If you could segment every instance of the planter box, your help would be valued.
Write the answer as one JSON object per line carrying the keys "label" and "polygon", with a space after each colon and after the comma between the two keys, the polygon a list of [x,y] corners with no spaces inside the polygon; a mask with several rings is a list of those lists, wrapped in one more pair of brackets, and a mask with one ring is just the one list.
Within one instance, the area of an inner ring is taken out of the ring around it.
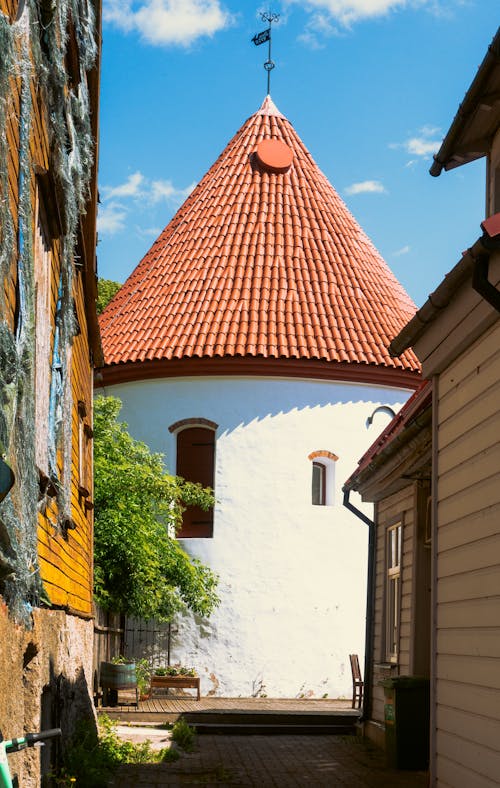
{"label": "planter box", "polygon": [[154,695],[154,690],[157,689],[182,688],[193,688],[197,690],[197,700],[200,700],[200,678],[196,676],[159,676],[153,675],[151,678],[151,695]]}

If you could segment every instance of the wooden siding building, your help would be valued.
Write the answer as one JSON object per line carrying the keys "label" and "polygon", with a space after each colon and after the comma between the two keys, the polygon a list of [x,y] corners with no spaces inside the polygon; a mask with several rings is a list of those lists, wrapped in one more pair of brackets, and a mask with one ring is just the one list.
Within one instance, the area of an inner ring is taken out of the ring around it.
{"label": "wooden siding building", "polygon": [[419,388],[363,457],[356,471],[344,485],[344,501],[348,508],[355,508],[349,498],[350,491],[359,492],[364,500],[374,502],[374,521],[365,520],[370,528],[369,582],[365,670],[365,692],[364,709],[365,733],[382,747],[385,739],[384,719],[385,701],[382,680],[401,675],[430,676],[430,561],[429,508],[432,452],[431,413],[432,388],[426,380]]}
{"label": "wooden siding building", "polygon": [[[92,710],[90,696],[93,625],[92,378],[94,364],[103,364],[96,311],[96,257],[98,95],[100,44],[100,2],[35,2],[31,0],[0,0],[0,361],[0,391],[3,406],[0,424],[3,487],[0,508],[0,636],[4,645],[0,654],[1,730],[6,738],[30,729],[59,725],[69,734],[76,718]],[[23,786],[40,785],[38,754],[24,757],[20,781]],[[42,771],[48,769],[48,755],[42,761]]]}
{"label": "wooden siding building", "polygon": [[[442,788],[489,788],[500,783],[500,382],[500,30],[496,35],[434,162],[431,172],[433,176],[482,156],[487,156],[487,218],[481,224],[483,235],[470,247],[405,328],[392,342],[389,350],[396,355],[412,346],[422,363],[423,376],[429,381],[419,396],[432,392],[428,421],[424,401],[416,409],[416,419],[407,419],[400,433],[411,439],[412,425],[416,430],[415,469],[430,472],[431,494],[426,501],[424,476],[417,483],[416,505],[409,506],[409,475],[405,467],[404,438],[398,441],[397,426],[405,417],[404,408],[363,458],[345,486],[347,500],[352,489],[360,492],[364,500],[377,500],[374,530],[379,548],[373,560],[373,605],[369,608],[372,638],[367,666],[369,690],[365,707],[365,731],[372,736],[382,732],[382,699],[377,682],[386,650],[382,645],[387,634],[390,599],[387,552],[384,559],[382,545],[393,518],[402,523],[401,574],[397,614],[399,646],[388,671],[403,675],[425,675],[426,663],[430,669],[430,784]],[[399,489],[394,494],[388,482],[391,447],[395,460],[394,475]],[[426,659],[406,644],[430,640]],[[431,590],[430,614],[420,615],[429,586]],[[407,515],[410,509],[417,518],[416,528]]]}

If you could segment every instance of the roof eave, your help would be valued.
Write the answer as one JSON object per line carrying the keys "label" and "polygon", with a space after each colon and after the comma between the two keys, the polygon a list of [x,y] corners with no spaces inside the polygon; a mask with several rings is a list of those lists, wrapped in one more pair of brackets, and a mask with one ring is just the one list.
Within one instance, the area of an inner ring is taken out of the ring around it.
{"label": "roof eave", "polygon": [[471,277],[475,266],[479,258],[485,255],[490,255],[493,250],[500,248],[500,212],[481,223],[484,233],[463,255],[461,259],[448,274],[410,321],[392,341],[388,349],[391,356],[398,357],[416,343],[427,330],[429,326],[449,303],[453,296],[464,282]]}
{"label": "roof eave", "polygon": [[494,96],[486,90],[487,84],[494,69],[498,69],[500,76],[500,27],[490,45],[483,61],[479,67],[476,75],[465,96],[445,137],[429,171],[432,176],[436,177],[440,175],[443,169],[449,170],[482,157],[488,153],[491,137],[490,133],[479,133],[474,135],[474,141],[464,146],[463,141],[464,132],[477,127],[479,132],[480,122],[473,117],[477,106],[481,103],[485,103],[491,108],[493,102],[500,100],[500,93]]}
{"label": "roof eave", "polygon": [[134,381],[191,376],[225,376],[244,375],[259,377],[304,378],[312,380],[323,380],[380,386],[387,386],[411,391],[417,389],[422,381],[420,371],[396,367],[385,367],[361,363],[333,362],[316,359],[298,359],[284,358],[274,359],[251,356],[223,356],[221,357],[189,357],[108,364],[96,371],[96,387],[116,385]]}

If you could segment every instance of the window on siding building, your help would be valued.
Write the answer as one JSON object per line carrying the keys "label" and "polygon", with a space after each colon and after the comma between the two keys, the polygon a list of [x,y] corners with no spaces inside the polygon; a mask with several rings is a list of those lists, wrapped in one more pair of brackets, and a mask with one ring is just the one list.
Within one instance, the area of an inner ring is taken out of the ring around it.
{"label": "window on siding building", "polygon": [[397,662],[399,647],[400,617],[400,590],[401,568],[402,526],[399,522],[387,528],[386,557],[386,658],[389,662]]}
{"label": "window on siding building", "polygon": [[335,490],[335,463],[338,459],[337,455],[327,450],[320,450],[311,453],[308,457],[312,462],[311,504],[321,506],[328,506],[334,504]]}
{"label": "window on siding building", "polygon": [[[215,430],[211,427],[197,425],[180,428],[177,434],[177,453],[176,474],[188,481],[197,482],[206,487],[214,488],[215,450]],[[211,538],[213,534],[213,508],[206,512],[195,506],[188,506],[183,515],[182,527],[178,534],[178,538]]]}

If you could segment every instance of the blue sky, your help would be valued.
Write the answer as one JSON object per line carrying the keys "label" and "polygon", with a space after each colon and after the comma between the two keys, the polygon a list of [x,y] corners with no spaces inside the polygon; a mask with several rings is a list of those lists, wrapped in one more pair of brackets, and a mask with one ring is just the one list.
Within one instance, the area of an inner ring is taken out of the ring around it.
{"label": "blue sky", "polygon": [[[294,126],[313,157],[419,307],[480,233],[480,223],[484,217],[485,164],[483,159],[432,179],[428,172],[433,156],[484,56],[498,25],[499,0],[304,0],[287,0],[270,6],[281,18],[273,28],[272,99]],[[99,169],[100,206],[98,258],[98,276],[124,282],[196,183],[200,180],[244,121],[257,110],[266,95],[266,77],[263,67],[268,45],[254,47],[250,38],[267,26],[258,15],[269,6],[229,0],[104,0]]]}

